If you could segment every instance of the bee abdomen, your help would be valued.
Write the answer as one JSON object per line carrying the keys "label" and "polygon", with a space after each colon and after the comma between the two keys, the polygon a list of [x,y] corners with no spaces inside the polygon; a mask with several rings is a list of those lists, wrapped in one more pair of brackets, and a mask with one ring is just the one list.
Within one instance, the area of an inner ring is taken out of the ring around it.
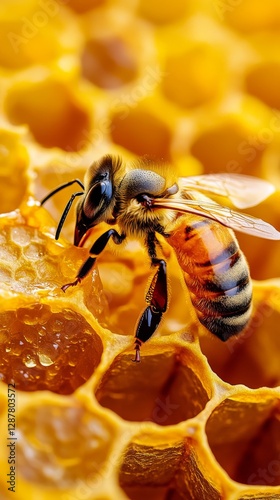
{"label": "bee abdomen", "polygon": [[252,286],[248,266],[245,258],[239,247],[232,231],[214,222],[203,219],[196,222],[185,230],[183,234],[179,230],[171,239],[170,243],[176,251],[178,260],[184,272],[184,277],[189,290],[192,302],[195,308],[199,321],[212,333],[224,341],[243,330],[249,320],[252,297]]}
{"label": "bee abdomen", "polygon": [[185,274],[185,279],[190,291],[192,302],[196,310],[199,321],[211,332],[223,340],[227,340],[231,336],[238,333],[243,330],[249,320],[252,296],[252,287],[247,263],[242,253],[237,247],[235,252],[230,257],[226,251],[226,259],[211,267],[211,273],[207,272],[201,275]]}

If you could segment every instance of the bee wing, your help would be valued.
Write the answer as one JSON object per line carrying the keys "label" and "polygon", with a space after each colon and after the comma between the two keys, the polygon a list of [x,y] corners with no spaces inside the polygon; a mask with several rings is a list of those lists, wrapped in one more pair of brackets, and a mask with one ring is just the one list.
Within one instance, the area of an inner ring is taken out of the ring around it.
{"label": "bee wing", "polygon": [[251,207],[257,205],[265,199],[275,191],[275,187],[267,181],[250,176],[238,174],[210,174],[206,175],[183,177],[179,178],[179,184],[185,189],[190,190],[195,189],[218,195],[227,197],[236,207],[241,209]]}
{"label": "bee wing", "polygon": [[196,214],[216,221],[234,230],[262,238],[274,240],[280,240],[280,233],[271,225],[261,219],[256,218],[247,214],[239,213],[227,207],[214,203],[197,200],[187,200],[158,198],[153,201],[153,208],[174,210],[179,212]]}

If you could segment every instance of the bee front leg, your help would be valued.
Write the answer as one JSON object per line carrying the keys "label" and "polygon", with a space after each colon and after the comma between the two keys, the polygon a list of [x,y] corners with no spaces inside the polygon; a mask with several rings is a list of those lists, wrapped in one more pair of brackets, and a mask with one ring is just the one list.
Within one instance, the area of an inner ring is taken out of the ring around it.
{"label": "bee front leg", "polygon": [[[103,251],[109,240],[112,236],[114,243],[119,244],[125,239],[125,235],[123,234],[120,235],[115,229],[110,229],[101,235],[95,242],[92,246],[89,251],[90,255],[86,261],[82,265],[78,272],[77,276],[73,282],[64,285],[60,288],[65,292],[70,286],[76,286],[86,277],[93,267],[95,263],[97,256]],[[91,256],[94,255],[95,257]]]}
{"label": "bee front leg", "polygon": [[151,337],[157,328],[161,320],[163,314],[167,308],[167,288],[166,265],[166,261],[152,257],[152,265],[158,266],[158,269],[154,276],[146,297],[146,301],[149,305],[144,311],[139,321],[136,332],[135,348],[136,352],[134,362],[140,362],[140,346]]}

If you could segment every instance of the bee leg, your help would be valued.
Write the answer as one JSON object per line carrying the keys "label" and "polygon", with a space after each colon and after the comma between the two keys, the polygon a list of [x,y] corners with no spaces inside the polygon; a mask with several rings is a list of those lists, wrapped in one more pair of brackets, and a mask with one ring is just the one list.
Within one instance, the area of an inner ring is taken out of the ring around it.
{"label": "bee leg", "polygon": [[158,269],[154,276],[146,297],[146,301],[149,305],[144,311],[139,321],[136,332],[135,347],[136,354],[135,355],[134,362],[140,362],[140,346],[151,337],[157,328],[161,320],[163,314],[167,308],[167,288],[166,265],[166,261],[152,257],[152,265],[158,266]]}
{"label": "bee leg", "polygon": [[[62,286],[61,288],[64,292],[71,286],[76,286],[86,277],[93,267],[95,263],[97,256],[103,251],[109,240],[111,236],[115,244],[119,244],[127,237],[123,234],[120,235],[115,229],[110,229],[101,235],[95,242],[90,249],[89,253],[91,254],[85,262],[84,262],[79,270],[74,282],[69,283]],[[93,254],[96,257],[92,257]]]}

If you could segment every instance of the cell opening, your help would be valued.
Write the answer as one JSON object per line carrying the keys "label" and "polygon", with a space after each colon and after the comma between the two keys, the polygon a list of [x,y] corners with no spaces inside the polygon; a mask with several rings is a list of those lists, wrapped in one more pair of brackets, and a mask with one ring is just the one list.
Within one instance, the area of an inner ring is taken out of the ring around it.
{"label": "cell opening", "polygon": [[280,424],[280,400],[259,397],[257,402],[250,400],[247,393],[247,399],[244,395],[237,399],[227,399],[214,410],[206,425],[206,431],[210,447],[218,462],[234,481],[249,485],[280,486],[280,444],[279,440]]}
{"label": "cell opening", "polygon": [[159,353],[151,352],[147,354],[147,347],[142,354],[142,361],[138,365],[132,362],[133,354],[123,354],[118,356],[103,377],[96,393],[96,397],[100,404],[116,413],[125,420],[132,421],[150,421],[162,426],[172,425],[193,417],[203,410],[209,399],[209,389],[205,389],[204,382],[203,369],[198,359],[189,350],[175,349]]}
{"label": "cell opening", "polygon": [[122,39],[116,37],[112,38],[105,38],[101,40],[88,40],[81,57],[82,75],[92,83],[102,88],[109,89],[115,89],[130,82],[136,78],[138,73],[138,67],[136,58],[131,49]]}
{"label": "cell opening", "polygon": [[[189,500],[221,500],[220,486],[216,484],[208,464],[204,464],[198,451],[199,443],[191,437],[178,439],[178,435],[169,433],[165,439],[159,436],[155,438],[154,434],[147,432],[143,435],[136,436],[125,452],[119,475],[119,481],[121,486],[130,499],[137,500],[144,498],[148,500]],[[191,434],[194,428],[189,428]]]}
{"label": "cell opening", "polygon": [[47,80],[36,84],[22,85],[20,87],[12,88],[9,92],[6,99],[5,106],[6,112],[11,122],[16,125],[27,125],[38,143],[47,148],[57,147],[70,152],[80,151],[88,140],[88,135],[90,132],[90,119],[88,114],[68,88],[62,82]]}
{"label": "cell opening", "polygon": [[144,498],[148,500],[164,500],[176,498],[172,495],[175,491],[175,477],[180,467],[180,463],[184,452],[184,444],[182,440],[175,441],[170,437],[169,442],[161,442],[163,443],[154,442],[154,436],[146,437],[146,441],[150,441],[150,444],[141,442],[141,436],[129,445],[124,455],[123,462],[120,468],[119,475],[119,484],[131,500],[140,500]]}

